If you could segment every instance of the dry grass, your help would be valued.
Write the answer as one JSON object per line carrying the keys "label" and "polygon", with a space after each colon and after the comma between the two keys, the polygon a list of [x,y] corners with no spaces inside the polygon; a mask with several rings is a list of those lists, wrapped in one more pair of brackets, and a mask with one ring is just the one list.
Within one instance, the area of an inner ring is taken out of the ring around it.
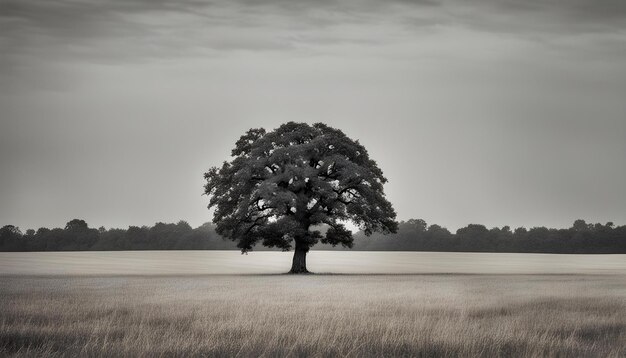
{"label": "dry grass", "polygon": [[364,356],[462,356],[508,357],[579,356],[623,357],[626,353],[626,277],[619,275],[594,276],[466,275],[325,275],[299,276],[268,275],[264,276],[40,277],[0,277],[0,355],[11,356],[241,356],[315,356],[319,357]]}

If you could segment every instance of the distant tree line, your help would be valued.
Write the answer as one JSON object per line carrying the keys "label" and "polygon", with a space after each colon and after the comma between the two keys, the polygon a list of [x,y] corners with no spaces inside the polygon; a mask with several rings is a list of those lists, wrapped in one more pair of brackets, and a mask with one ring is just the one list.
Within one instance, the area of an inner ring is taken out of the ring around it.
{"label": "distant tree line", "polygon": [[215,233],[214,226],[208,223],[194,229],[186,221],[180,221],[176,224],[158,223],[151,227],[143,226],[131,226],[127,229],[120,229],[90,228],[84,220],[74,219],[67,223],[64,228],[41,228],[36,231],[30,229],[23,233],[15,226],[7,225],[0,229],[0,251],[105,251],[128,250],[217,250],[236,249],[235,243],[225,240]]}
{"label": "distant tree line", "polygon": [[[355,234],[355,244],[353,250],[394,251],[508,252],[539,253],[626,253],[626,226],[616,226],[612,223],[600,224],[587,223],[583,220],[576,220],[570,229],[551,229],[543,227],[536,227],[529,229],[521,227],[514,230],[507,226],[488,229],[483,225],[471,224],[452,233],[445,228],[435,224],[429,225],[419,218],[400,222],[397,234],[384,236],[377,234],[368,237],[361,233]],[[8,224],[0,229],[0,251],[105,251],[128,250],[238,250],[236,243],[222,238],[215,231],[215,225],[207,223],[193,229],[185,220],[175,223],[157,223],[153,226],[131,226],[127,229],[90,228],[84,220],[74,219],[67,223],[64,228],[41,228],[37,230],[29,229],[24,233],[17,227]],[[322,249],[344,250],[343,248],[321,245],[315,248]]]}
{"label": "distant tree line", "polygon": [[364,236],[355,241],[355,249],[361,250],[420,251],[493,252],[550,253],[626,253],[626,226],[616,226],[611,222],[604,224],[591,224],[579,219],[575,221],[572,227],[564,229],[555,229],[543,227],[535,227],[528,229],[522,227],[512,230],[508,225],[501,228],[496,227],[489,229],[483,225],[471,224],[457,230],[455,234],[440,226],[435,224],[428,226],[424,220],[417,219],[400,222],[398,233],[387,237],[380,235]]}

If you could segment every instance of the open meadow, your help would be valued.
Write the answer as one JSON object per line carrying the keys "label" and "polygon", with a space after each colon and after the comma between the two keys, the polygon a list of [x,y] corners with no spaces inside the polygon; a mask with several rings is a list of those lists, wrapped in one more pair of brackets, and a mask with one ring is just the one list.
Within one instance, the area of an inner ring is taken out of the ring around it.
{"label": "open meadow", "polygon": [[[314,356],[319,357],[360,356],[503,356],[579,356],[626,357],[626,257],[622,255],[528,255],[529,265],[520,265],[524,254],[507,254],[395,253],[397,261],[415,262],[394,273],[393,253],[314,252],[310,256],[311,268],[320,272],[335,272],[339,274],[283,275],[274,272],[289,266],[289,255],[281,253],[254,253],[248,256],[234,255],[219,266],[228,270],[212,275],[197,267],[196,272],[177,272],[185,267],[184,252],[174,252],[172,261],[165,260],[166,253],[136,252],[132,253],[103,253],[111,265],[91,260],[82,253],[4,253],[0,257],[0,354],[4,356],[240,356]],[[198,264],[193,255],[218,260],[219,253],[187,252],[188,265]],[[259,265],[266,260],[276,263],[252,275],[245,263]],[[137,269],[133,273],[128,255],[135,255]],[[123,276],[115,269],[131,271]],[[53,260],[49,254],[65,255]],[[430,271],[426,270],[430,256],[432,263]],[[496,261],[503,261],[498,272]]]}

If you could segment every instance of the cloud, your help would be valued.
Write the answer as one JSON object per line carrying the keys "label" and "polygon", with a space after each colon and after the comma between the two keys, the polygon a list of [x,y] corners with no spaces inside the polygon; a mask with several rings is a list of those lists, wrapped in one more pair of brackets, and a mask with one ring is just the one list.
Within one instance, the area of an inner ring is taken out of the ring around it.
{"label": "cloud", "polygon": [[[527,38],[548,43],[560,38],[592,34],[610,39],[594,39],[595,43],[605,44],[607,48],[622,44],[626,33],[626,1],[616,0],[488,0],[465,1],[455,0],[339,1],[240,0],[211,2],[192,0],[172,1],[158,0],[57,0],[2,0],[0,6],[0,75],[11,75],[37,64],[88,62],[93,63],[119,64],[187,57],[206,58],[237,52],[277,53],[302,55],[323,53],[344,56],[360,56],[359,51],[365,50],[383,55],[394,55],[386,47],[396,44],[398,48],[424,36],[434,36],[448,30],[497,34],[511,38]],[[398,56],[406,56],[404,49]]]}
{"label": "cloud", "polygon": [[[540,222],[557,211],[569,224],[578,190],[593,199],[578,202],[591,213],[623,214],[624,144],[624,94],[626,90],[626,49],[625,2],[604,0],[362,0],[233,0],[225,1],[99,0],[0,0],[0,143],[0,163],[18,168],[1,178],[0,191],[17,205],[0,213],[4,217],[18,215],[56,222],[50,214],[71,215],[71,209],[98,202],[110,213],[118,213],[120,204],[146,216],[129,216],[122,222],[131,224],[187,212],[201,186],[186,181],[201,178],[198,163],[219,163],[243,129],[260,126],[269,128],[287,120],[327,121],[362,138],[390,169],[391,189],[405,218],[427,211],[440,222],[465,225],[472,215],[515,202],[519,207],[518,224]],[[166,186],[169,208],[141,203]],[[610,173],[600,196],[587,187],[602,170]],[[571,134],[565,130],[580,122],[603,130],[587,141],[587,126]],[[418,200],[402,193],[415,187],[416,179],[425,190]],[[165,163],[181,167],[155,176],[153,171]],[[499,210],[491,213],[491,222],[510,223]],[[598,170],[586,171],[578,164],[595,159]],[[551,194],[574,179],[573,192]],[[197,219],[206,216],[205,204],[200,203]],[[484,202],[483,208],[458,204]],[[69,202],[64,209],[55,206],[59,201]],[[413,153],[408,160],[397,153]]]}
{"label": "cloud", "polygon": [[461,2],[442,0],[445,6],[449,11],[451,19],[470,28],[486,31],[502,33],[513,33],[539,35],[548,34],[575,35],[589,33],[624,32],[626,28],[626,2],[617,0],[485,0]]}

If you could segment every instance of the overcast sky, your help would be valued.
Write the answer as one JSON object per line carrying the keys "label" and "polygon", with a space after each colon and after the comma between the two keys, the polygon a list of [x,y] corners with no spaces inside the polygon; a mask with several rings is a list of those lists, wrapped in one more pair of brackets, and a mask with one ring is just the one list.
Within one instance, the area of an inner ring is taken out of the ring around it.
{"label": "overcast sky", "polygon": [[195,227],[211,219],[203,189],[203,172],[227,159],[236,139],[250,127],[274,128],[287,121],[324,122],[363,142],[389,179],[386,190],[401,219],[418,218],[454,229],[469,224],[568,227],[576,218],[626,225],[626,0],[331,1],[235,0],[221,2],[134,0],[0,0],[0,224],[15,224],[22,228],[61,227],[72,218],[84,218],[91,226],[122,227],[186,220]]}

